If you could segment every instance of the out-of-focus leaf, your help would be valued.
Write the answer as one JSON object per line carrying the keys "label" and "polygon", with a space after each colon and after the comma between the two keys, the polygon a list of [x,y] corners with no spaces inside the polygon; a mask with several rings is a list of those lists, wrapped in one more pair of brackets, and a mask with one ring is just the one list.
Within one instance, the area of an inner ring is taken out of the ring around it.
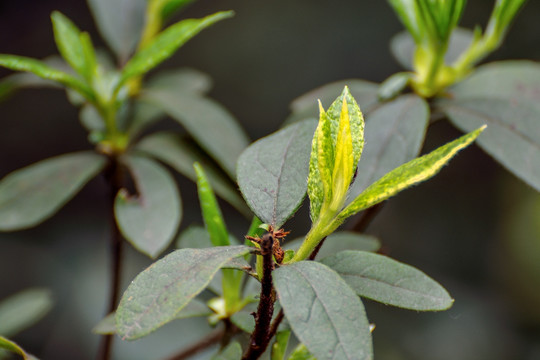
{"label": "out-of-focus leaf", "polygon": [[307,120],[289,126],[275,133],[257,141],[250,146],[243,152],[238,160],[238,183],[241,191],[248,204],[259,218],[264,222],[279,228],[299,207],[306,193],[309,168],[310,145],[316,126],[316,122],[312,120]]}
{"label": "out-of-focus leaf", "polygon": [[255,325],[255,321],[253,315],[247,312],[243,311],[240,311],[235,313],[231,316],[231,320],[233,323],[235,325],[243,331],[249,334],[250,334],[254,331]]}
{"label": "out-of-focus leaf", "polygon": [[538,92],[538,85],[540,81],[540,66],[536,63],[525,61],[509,61],[482,66],[470,77],[454,87],[450,91],[452,98],[448,100],[439,100],[438,105],[446,114],[454,125],[464,131],[469,131],[482,124],[488,124],[487,129],[478,142],[480,147],[515,175],[540,192],[540,108]]}
{"label": "out-of-focus leaf", "polygon": [[[318,253],[317,258],[321,259],[325,257],[344,250],[355,250],[371,252],[375,252],[379,250],[381,245],[380,241],[374,236],[346,231],[338,231],[340,232],[335,232],[328,236]],[[288,241],[283,245],[284,249],[295,249],[299,247],[304,238],[301,238]]]}
{"label": "out-of-focus leaf", "polygon": [[182,69],[166,70],[161,72],[151,78],[145,88],[151,90],[157,90],[166,91],[172,93],[186,93],[200,95],[204,95],[212,88],[212,79],[206,74],[194,69],[188,68],[180,68]]}
{"label": "out-of-focus leaf", "polygon": [[167,116],[160,108],[145,102],[135,101],[133,105],[133,115],[127,127],[127,131],[130,138],[135,138],[144,130],[149,126]]}
{"label": "out-of-focus leaf", "polygon": [[272,344],[271,353],[271,360],[284,360],[287,347],[291,331],[290,329],[276,332],[276,334],[274,343]]}
{"label": "out-of-focus leaf", "polygon": [[143,98],[164,111],[183,126],[195,140],[226,172],[232,179],[236,178],[236,162],[240,154],[250,142],[243,130],[228,111],[220,105],[210,99],[201,97],[195,95],[191,96],[186,93],[179,96],[174,92],[158,90],[147,90],[142,94]]}
{"label": "out-of-focus leaf", "polygon": [[411,78],[412,73],[406,72],[399,72],[392,75],[382,82],[379,88],[378,96],[381,101],[386,101],[392,99],[400,94],[405,88],[408,84]]}
{"label": "out-of-focus leaf", "polygon": [[174,54],[176,50],[201,31],[219,21],[233,16],[233,12],[229,11],[224,11],[213,14],[200,19],[187,19],[170,26],[158,35],[145,47],[134,55],[128,62],[123,69],[119,80],[118,87],[125,83],[128,79],[144,74]]}
{"label": "out-of-focus leaf", "polygon": [[142,29],[144,25],[144,16],[147,0],[87,0],[98,28],[102,36],[106,41],[110,48],[115,52],[121,63],[123,63],[133,51],[140,37]]}
{"label": "out-of-focus leaf", "polygon": [[37,225],[51,216],[76,194],[85,184],[102,170],[106,162],[106,158],[91,152],[78,152],[59,156],[44,160],[13,172],[4,177],[0,182],[0,231],[10,231],[24,229]]}
{"label": "out-of-focus leaf", "polygon": [[242,214],[248,216],[252,213],[247,206],[234,185],[221,170],[214,165],[208,157],[204,154],[191,142],[185,137],[179,134],[172,132],[161,132],[148,135],[137,144],[136,148],[150,155],[175,169],[175,170],[194,181],[196,180],[196,176],[193,166],[194,161],[200,163],[208,177],[210,183],[216,194],[231,204]]}
{"label": "out-of-focus leaf", "polygon": [[109,314],[106,317],[99,321],[96,325],[92,330],[93,333],[103,335],[108,335],[115,334],[116,332],[116,324],[115,315],[116,315],[114,312]]}
{"label": "out-of-focus leaf", "polygon": [[[402,31],[393,37],[390,43],[390,48],[393,55],[400,65],[407,70],[413,70],[413,59],[416,46],[414,41],[410,34],[406,31]],[[448,49],[445,55],[445,62],[449,64],[453,63],[469,46],[474,38],[474,34],[471,30],[460,28],[456,28],[452,33],[449,42]]]}
{"label": "out-of-focus leaf", "polygon": [[38,360],[37,358],[27,353],[19,346],[15,343],[1,336],[0,337],[0,349],[4,349],[16,354],[22,356],[24,360]]}
{"label": "out-of-focus leaf", "polygon": [[251,249],[245,246],[223,246],[204,249],[183,249],[175,251],[155,263],[137,276],[125,292],[118,308],[116,318],[118,334],[125,339],[133,340],[146,335],[161,326],[175,319],[178,313],[197,295],[207,286],[212,278],[221,267],[231,259],[247,254]]}
{"label": "out-of-focus leaf", "polygon": [[87,99],[92,102],[95,98],[93,91],[82,81],[75,77],[65,72],[56,69],[39,60],[20,56],[12,55],[0,54],[0,66],[13,70],[18,71],[30,72],[44,79],[54,81],[77,91]]}
{"label": "out-of-focus leaf", "polygon": [[319,119],[319,112],[317,100],[321,100],[323,104],[331,104],[343,90],[346,85],[349,89],[351,94],[359,105],[363,113],[367,114],[377,106],[378,102],[378,94],[379,84],[357,79],[348,79],[321,86],[301,96],[293,101],[290,106],[291,110],[291,115],[286,119],[285,123],[290,123],[309,118],[315,119]]}
{"label": "out-of-focus leaf", "polygon": [[484,126],[455,140],[442,146],[428,154],[408,162],[395,169],[384,176],[371,185],[347,206],[338,216],[332,227],[337,228],[344,220],[360,211],[370,207],[387,199],[401,191],[415,184],[428,179],[438,173],[445,164],[462,149],[468,146],[478,137],[485,127]]}
{"label": "out-of-focus leaf", "polygon": [[282,266],[273,272],[274,284],[286,317],[292,329],[297,337],[318,360],[332,359],[339,360],[343,359],[352,360],[373,359],[371,336],[367,319],[362,303],[355,293],[338,274],[323,264],[311,261],[302,261],[290,265]]}
{"label": "out-of-focus leaf", "polygon": [[85,104],[81,109],[79,113],[79,119],[82,125],[89,131],[105,131],[105,124],[103,119],[98,112],[94,106],[90,104]]}
{"label": "out-of-focus leaf", "polygon": [[158,255],[170,244],[176,232],[182,216],[181,202],[180,195],[174,180],[168,171],[153,160],[140,156],[132,155],[124,159],[135,182],[138,194],[130,197],[125,190],[120,191],[116,198],[114,206],[115,215],[122,234],[140,251],[154,258]]}
{"label": "out-of-focus leaf", "polygon": [[46,289],[35,288],[22,291],[0,302],[0,334],[4,336],[10,337],[29,327],[33,324],[38,321],[52,308],[53,304],[52,296],[50,291]]}
{"label": "out-of-focus leaf", "polygon": [[230,343],[224,350],[213,356],[211,360],[237,360],[241,359],[242,355],[242,350],[241,346],[238,342],[234,341],[234,342]]}
{"label": "out-of-focus leaf", "polygon": [[289,357],[288,360],[317,360],[308,350],[303,344],[299,344],[292,352]]}
{"label": "out-of-focus leaf", "polygon": [[195,0],[158,0],[163,4],[159,7],[162,9],[161,12],[161,17],[165,19],[170,16],[172,16],[175,12],[180,10],[187,5],[194,1]]}
{"label": "out-of-focus leaf", "polygon": [[419,270],[408,265],[399,262],[382,255],[365,252],[347,250],[326,258],[321,262],[337,272],[358,295],[386,304],[408,309],[422,311],[434,311],[445,310],[452,306],[453,300],[445,289],[435,281]]}
{"label": "out-of-focus leaf", "polygon": [[358,165],[356,178],[349,191],[349,198],[354,199],[371,184],[387,173],[417,156],[420,151],[425,135],[429,118],[429,109],[427,103],[417,95],[403,95],[393,101],[386,103],[370,114],[366,121],[365,132],[366,145]]}

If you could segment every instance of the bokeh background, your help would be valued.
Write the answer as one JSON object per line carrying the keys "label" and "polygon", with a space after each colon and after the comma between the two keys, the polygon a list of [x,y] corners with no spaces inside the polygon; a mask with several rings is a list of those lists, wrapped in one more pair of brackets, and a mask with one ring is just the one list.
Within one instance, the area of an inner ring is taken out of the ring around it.
{"label": "bokeh background", "polygon": [[[540,195],[509,174],[474,145],[460,155],[433,180],[409,190],[388,202],[367,231],[380,238],[388,255],[418,267],[443,284],[457,301],[452,309],[441,313],[418,313],[365,302],[370,321],[378,325],[374,333],[376,360],[540,360]],[[215,80],[211,96],[231,110],[253,141],[278,129],[288,114],[291,100],[317,86],[347,78],[360,78],[380,82],[400,68],[389,52],[389,39],[402,29],[386,1],[321,0],[219,1],[200,0],[187,8],[179,17],[200,17],[219,10],[234,9],[237,16],[202,32],[160,68],[191,67],[207,73]],[[104,314],[108,272],[107,241],[108,231],[106,186],[98,177],[52,219],[31,230],[0,234],[0,299],[33,285],[52,289],[56,307],[38,324],[14,339],[42,359],[94,359],[99,338],[90,331]],[[27,89],[0,103],[0,177],[13,170],[54,155],[91,148],[78,121],[78,112],[66,99],[64,91],[48,89]],[[104,47],[84,0],[0,0],[0,52],[43,58],[56,52],[49,16],[58,9],[91,34],[95,45]],[[203,320],[183,320],[163,328],[146,339],[131,343],[116,342],[115,360],[161,359],[209,331]],[[488,61],[507,59],[540,59],[540,1],[529,1],[508,34],[507,42]],[[201,222],[194,184],[179,178],[185,212],[182,228]],[[461,26],[485,25],[494,2],[490,0],[469,1]],[[430,128],[425,147],[426,151],[458,136],[459,132],[443,121]],[[126,284],[151,261],[131,249],[127,253]],[[224,204],[228,225],[239,238],[247,230],[248,223]],[[299,235],[306,231],[308,218],[305,205],[289,226]],[[179,128],[173,121],[162,122],[160,128]],[[10,73],[0,69],[1,77]]]}

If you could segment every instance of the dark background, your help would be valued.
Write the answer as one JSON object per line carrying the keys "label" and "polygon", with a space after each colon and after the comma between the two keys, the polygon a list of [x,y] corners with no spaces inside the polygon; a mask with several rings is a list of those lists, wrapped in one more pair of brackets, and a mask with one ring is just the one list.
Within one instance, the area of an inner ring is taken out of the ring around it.
{"label": "dark background", "polygon": [[[540,360],[540,196],[507,172],[474,145],[456,158],[435,179],[409,190],[387,203],[368,231],[380,238],[389,256],[420,268],[443,284],[457,301],[452,309],[441,313],[417,313],[366,302],[369,320],[377,325],[374,336],[376,358],[380,360],[470,360]],[[389,39],[403,28],[385,1],[325,1],[315,0],[237,1],[217,1],[199,0],[182,13],[180,17],[200,17],[219,10],[234,9],[237,15],[205,31],[187,44],[161,68],[188,66],[208,73],[215,81],[211,96],[226,106],[236,117],[253,140],[274,132],[288,115],[288,104],[297,96],[326,83],[347,78],[360,78],[378,82],[400,69],[388,50]],[[14,339],[43,359],[93,359],[98,337],[89,332],[103,315],[107,282],[107,196],[104,182],[98,177],[52,219],[34,229],[0,235],[0,299],[32,285],[52,288],[57,305],[42,322]],[[28,88],[0,104],[0,176],[49,156],[90,148],[85,132],[77,121],[78,112],[66,99],[64,91]],[[49,16],[53,10],[60,10],[82,29],[89,31],[96,46],[103,46],[84,0],[5,1],[0,1],[0,52],[42,58],[56,53]],[[167,326],[145,340],[118,345],[115,359],[159,359],[197,338],[209,329],[201,321],[185,320]],[[525,58],[540,59],[540,2],[531,0],[518,16],[504,45],[488,61]],[[185,213],[182,227],[201,222],[193,183],[180,180]],[[494,1],[469,1],[461,26],[485,25]],[[449,124],[441,122],[430,128],[425,147],[429,150],[459,135]],[[130,249],[125,277],[126,284],[150,262]],[[229,226],[240,237],[248,225],[232,211],[226,215]],[[307,228],[306,205],[294,220],[298,236]],[[163,123],[163,127],[177,128],[173,121]],[[0,70],[0,76],[9,75],[8,71]]]}

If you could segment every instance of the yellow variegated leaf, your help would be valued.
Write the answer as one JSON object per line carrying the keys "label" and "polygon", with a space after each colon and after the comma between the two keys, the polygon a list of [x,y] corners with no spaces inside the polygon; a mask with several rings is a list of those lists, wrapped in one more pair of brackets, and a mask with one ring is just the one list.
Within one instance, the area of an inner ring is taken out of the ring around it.
{"label": "yellow variegated leaf", "polygon": [[353,201],[339,214],[334,222],[331,226],[332,230],[336,228],[347,218],[361,211],[385,200],[405,189],[413,185],[430,178],[439,172],[439,171],[448,161],[462,149],[466,147],[476,139],[486,126],[484,125],[478,129],[459,138],[439,148],[428,154],[413,160],[395,169],[381,178],[370,186]]}

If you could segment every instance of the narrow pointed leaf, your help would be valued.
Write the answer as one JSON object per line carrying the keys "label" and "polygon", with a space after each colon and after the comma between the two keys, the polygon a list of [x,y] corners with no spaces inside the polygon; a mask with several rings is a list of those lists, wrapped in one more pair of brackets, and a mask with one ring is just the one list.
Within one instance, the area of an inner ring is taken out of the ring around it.
{"label": "narrow pointed leaf", "polygon": [[172,241],[180,222],[182,214],[180,194],[174,180],[168,171],[153,160],[140,156],[133,156],[126,157],[125,162],[135,182],[138,194],[130,197],[125,190],[119,192],[115,200],[114,209],[117,222],[122,233],[137,249],[153,258],[160,254]]}
{"label": "narrow pointed leaf", "polygon": [[443,166],[455,155],[462,149],[471,144],[480,134],[484,130],[484,126],[476,130],[440,147],[428,154],[413,160],[395,169],[381,178],[370,186],[346,207],[338,216],[332,227],[336,228],[347,218],[361,211],[385,200],[405,189],[413,185],[428,179],[438,173]]}
{"label": "narrow pointed leaf", "polygon": [[206,174],[209,182],[216,194],[229,203],[241,213],[247,216],[251,215],[251,212],[247,206],[236,188],[233,184],[221,170],[191,142],[185,137],[176,133],[170,132],[159,132],[144,137],[136,146],[137,150],[141,150],[168,165],[183,175],[194,181],[196,180],[196,174],[193,168],[193,163],[196,162],[200,163]]}
{"label": "narrow pointed leaf", "polygon": [[176,50],[201,31],[219,21],[231,17],[234,13],[230,11],[219,12],[200,19],[187,19],[170,26],[154,38],[145,48],[134,55],[122,70],[118,86],[119,87],[129,79],[146,73],[174,54]]}
{"label": "narrow pointed leaf", "polygon": [[354,292],[337,273],[321,263],[309,261],[301,261],[291,265],[283,266],[273,272],[274,284],[286,317],[293,331],[297,337],[318,360],[342,359],[353,360],[373,359],[371,336],[367,319],[362,303]]}
{"label": "narrow pointed leaf", "polygon": [[213,246],[225,246],[230,245],[229,236],[224,222],[223,217],[215,196],[204,171],[199,163],[195,163],[194,168],[197,174],[197,187],[202,214],[206,229],[209,234]]}
{"label": "narrow pointed leaf", "polygon": [[93,101],[95,97],[93,92],[87,85],[77,78],[65,72],[56,69],[48,65],[41,61],[35,59],[13,55],[0,54],[0,66],[13,70],[18,71],[30,72],[44,79],[54,81],[70,88],[74,89],[90,101]]}
{"label": "narrow pointed leaf", "polygon": [[83,43],[81,41],[81,33],[80,31],[71,20],[58,11],[54,11],[51,16],[56,44],[59,51],[62,56],[71,66],[75,71],[84,77],[88,79],[92,69],[90,69],[87,60]]}
{"label": "narrow pointed leaf", "polygon": [[87,182],[98,174],[104,167],[106,163],[106,158],[91,152],[78,152],[59,156],[44,160],[13,172],[4,177],[0,182],[0,231],[8,231],[19,230],[32,227],[47,219],[55,213],[81,189]]}
{"label": "narrow pointed leaf", "polygon": [[147,0],[87,0],[89,6],[94,18],[99,31],[109,46],[116,54],[120,61],[124,62],[132,52],[136,45],[140,37],[144,24],[144,20]]}
{"label": "narrow pointed leaf", "polygon": [[445,112],[453,124],[462,130],[466,131],[487,123],[488,127],[478,142],[481,148],[515,175],[540,192],[540,106],[538,102],[538,84],[540,80],[540,66],[536,63],[524,61],[509,61],[482,66],[470,77],[450,90],[454,99],[438,102],[439,107]]}
{"label": "narrow pointed leaf", "polygon": [[4,349],[16,354],[20,355],[25,360],[38,360],[37,358],[25,352],[20,346],[13,342],[1,336],[0,337],[0,349]]}
{"label": "narrow pointed leaf", "polygon": [[143,93],[143,100],[147,101],[161,109],[184,127],[195,140],[223,169],[233,180],[236,175],[236,162],[240,154],[249,144],[248,138],[243,130],[233,117],[224,107],[210,99],[194,95],[184,94],[179,96],[175,91],[153,90],[148,90]]}
{"label": "narrow pointed leaf", "polygon": [[38,321],[52,308],[53,302],[51,292],[46,289],[35,288],[22,291],[0,302],[0,333],[1,335],[10,337],[29,327],[33,324]]}
{"label": "narrow pointed leaf", "polygon": [[125,292],[119,305],[116,316],[118,334],[125,339],[132,340],[145,336],[159,327],[175,319],[178,313],[197,295],[207,286],[212,278],[224,264],[234,258],[247,254],[251,249],[245,246],[232,246],[230,247],[218,247],[203,249],[183,249],[175,251],[155,263],[137,276]]}
{"label": "narrow pointed leaf", "polygon": [[445,310],[452,306],[453,300],[445,289],[435,281],[419,270],[411,266],[399,262],[382,255],[366,252],[346,250],[324,259],[321,262],[336,271],[349,285],[359,295],[385,304],[418,311],[436,311]]}
{"label": "narrow pointed leaf", "polygon": [[238,160],[238,184],[246,201],[257,216],[265,223],[271,224],[278,228],[295,212],[300,205],[306,193],[310,150],[310,146],[316,126],[316,122],[312,120],[307,120],[289,126],[275,133],[255,142],[244,151]]}
{"label": "narrow pointed leaf", "polygon": [[371,184],[387,173],[417,156],[422,146],[429,119],[429,109],[427,103],[417,95],[404,95],[390,102],[386,103],[370,114],[366,121],[365,132],[366,144],[360,161],[358,165],[356,178],[349,191],[349,199],[354,199]]}

